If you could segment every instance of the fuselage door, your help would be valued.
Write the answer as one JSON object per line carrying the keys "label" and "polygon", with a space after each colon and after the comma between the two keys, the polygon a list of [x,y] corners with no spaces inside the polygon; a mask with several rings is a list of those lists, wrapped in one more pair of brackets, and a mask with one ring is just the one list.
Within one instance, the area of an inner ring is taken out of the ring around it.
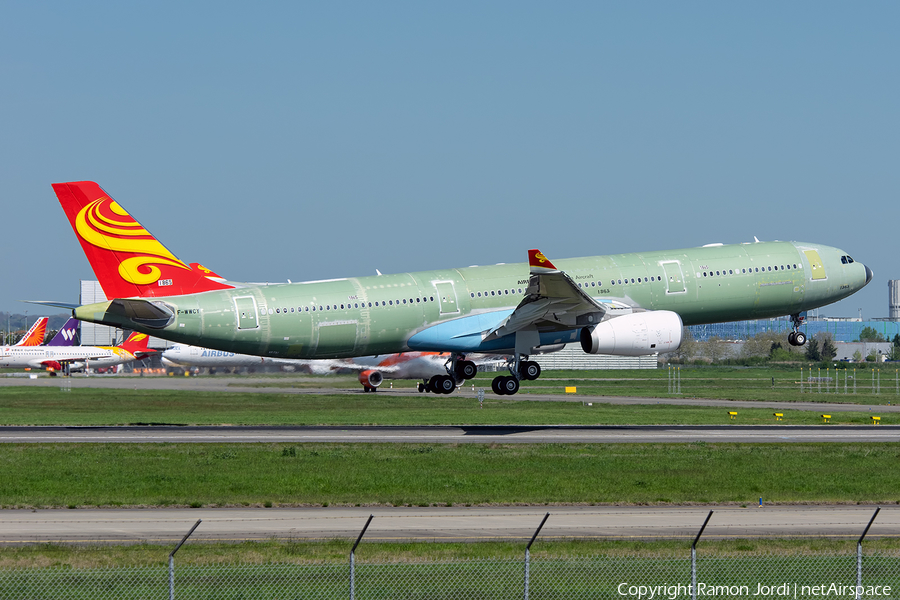
{"label": "fuselage door", "polygon": [[672,294],[683,293],[686,291],[683,274],[680,262],[676,261],[669,261],[660,263],[665,272],[667,287],[666,294]]}
{"label": "fuselage door", "polygon": [[249,296],[245,297],[235,297],[233,300],[237,318],[237,326],[239,330],[258,329],[259,325],[256,302],[254,297]]}
{"label": "fuselage door", "polygon": [[438,282],[433,282],[439,298],[441,315],[448,314],[454,314],[460,312],[457,298],[454,286],[452,281],[442,281]]}
{"label": "fuselage door", "polygon": [[811,270],[811,280],[820,280],[827,279],[823,263],[817,251],[815,250],[805,250],[804,252],[809,262]]}

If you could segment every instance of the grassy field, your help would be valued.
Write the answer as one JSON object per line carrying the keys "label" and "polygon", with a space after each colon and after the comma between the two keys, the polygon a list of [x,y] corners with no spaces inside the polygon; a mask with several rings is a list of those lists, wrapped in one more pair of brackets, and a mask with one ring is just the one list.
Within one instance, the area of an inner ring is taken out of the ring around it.
{"label": "grassy field", "polygon": [[[502,424],[549,425],[756,424],[775,424],[772,409],[739,409],[737,419],[731,420],[728,407],[693,407],[665,404],[664,398],[651,405],[604,405],[602,397],[581,396],[585,403],[561,398],[559,402],[531,401],[523,394],[511,398],[486,394],[482,409],[474,396],[425,394],[409,396],[358,393],[325,395],[264,393],[81,389],[64,391],[54,388],[0,387],[0,425],[117,425],[136,424],[199,425],[453,425]],[[878,413],[876,404],[866,404],[857,411],[832,413],[831,424],[871,424],[870,416]],[[790,425],[822,424],[819,411],[779,410],[785,417],[776,424]],[[900,414],[883,413],[882,424],[900,423]],[[819,395],[803,395],[802,400],[819,399]],[[878,399],[883,403],[888,397],[883,396]]]}
{"label": "grassy field", "polygon": [[[899,444],[690,444],[672,445],[496,445],[74,444],[0,445],[0,507],[366,505],[418,505],[611,503],[616,504],[725,503],[752,505],[760,496],[768,503],[900,503]],[[273,387],[272,393],[153,391],[0,387],[0,425],[223,424],[321,425],[505,424],[775,424],[771,409],[740,409],[737,421],[730,421],[726,408],[694,408],[664,404],[668,396],[780,401],[850,402],[860,404],[859,412],[833,413],[832,424],[868,424],[878,405],[899,402],[893,370],[881,371],[880,394],[875,394],[870,371],[856,374],[857,394],[843,394],[844,371],[840,386],[816,385],[799,394],[799,369],[687,368],[681,371],[681,396],[668,394],[669,371],[550,371],[510,399],[489,394],[490,374],[480,375],[473,383],[488,390],[482,410],[473,397],[339,393],[359,386],[353,377],[274,377],[260,385]],[[346,560],[349,542],[273,541],[242,544],[190,544],[179,553],[180,563]],[[63,547],[41,546],[0,550],[0,568],[156,564],[165,559],[158,547]],[[359,557],[375,560],[520,556],[518,544],[363,544]],[[675,552],[674,546],[616,542],[541,542],[532,551],[571,555],[617,552]],[[711,542],[736,552],[753,550],[799,552],[844,542],[782,541]],[[562,393],[569,384],[578,386],[578,396],[593,407],[561,397],[559,402],[528,401],[528,393]],[[661,404],[637,406],[603,404],[603,395],[657,397]],[[784,410],[784,425],[821,423],[817,412]],[[330,387],[337,393],[329,395],[282,394],[280,387]],[[393,387],[414,387],[415,382],[396,381]],[[892,423],[892,415],[884,413],[882,423]]]}
{"label": "grassy field", "polygon": [[[576,386],[578,396],[688,397],[733,400],[754,400],[788,402],[802,401],[880,404],[900,402],[900,370],[892,364],[881,368],[867,369],[816,369],[793,367],[678,367],[649,370],[561,370],[545,371],[538,381],[523,382],[517,398],[533,394],[565,394],[565,387]],[[324,387],[352,389],[358,386],[355,377],[346,376],[314,377],[303,376],[276,377],[268,381],[251,383],[255,387],[290,388],[309,388]],[[486,389],[489,396],[491,379],[499,373],[481,373],[465,385],[470,389],[471,384]],[[391,381],[394,388],[415,389],[416,381]],[[670,387],[670,377],[680,377],[681,394],[672,394]],[[821,382],[809,383],[809,377],[820,378]],[[237,381],[234,386],[248,385]]]}
{"label": "grassy field", "polygon": [[[288,539],[245,542],[239,544],[190,541],[177,554],[177,566],[245,563],[250,564],[273,563],[346,563],[354,540],[309,541]],[[0,554],[0,570],[30,568],[65,567],[77,569],[158,565],[166,563],[171,547],[151,544],[71,546],[67,545],[44,544],[4,548]],[[364,542],[357,549],[357,560],[372,562],[463,560],[479,559],[522,559],[525,542],[442,543]],[[586,540],[550,540],[539,538],[530,550],[533,560],[563,556],[648,556],[685,558],[689,556],[691,540],[630,541]],[[853,555],[856,550],[855,540],[815,539],[755,539],[704,540],[699,547],[700,556],[741,557],[763,553],[770,556],[789,555]],[[866,553],[900,551],[900,541],[896,538],[870,538],[865,543]]]}
{"label": "grassy field", "polygon": [[[880,369],[825,369],[795,368],[753,367],[676,367],[651,370],[581,371],[547,371],[538,381],[524,383],[522,389],[527,393],[564,393],[564,387],[576,385],[579,394],[666,397],[671,396],[669,385],[670,378],[680,377],[681,396],[733,400],[844,402],[875,404],[897,401],[900,396],[900,369],[891,365]],[[484,377],[478,384],[490,385],[490,377]],[[810,384],[809,376],[823,381]]]}
{"label": "grassy field", "polygon": [[719,503],[753,504],[760,496],[768,503],[897,503],[900,499],[899,444],[688,444],[549,444],[545,445],[329,444],[79,444],[1,445],[0,455],[0,507],[188,506],[379,505],[584,504],[654,504]]}

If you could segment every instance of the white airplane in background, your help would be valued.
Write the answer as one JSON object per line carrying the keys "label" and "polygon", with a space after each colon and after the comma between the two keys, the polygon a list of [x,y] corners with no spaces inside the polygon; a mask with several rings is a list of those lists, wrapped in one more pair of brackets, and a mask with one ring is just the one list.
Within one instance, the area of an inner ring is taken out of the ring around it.
{"label": "white airplane in background", "polygon": [[[450,357],[450,353],[409,352],[394,354],[360,357],[349,359],[322,359],[316,360],[272,358],[226,352],[182,344],[177,344],[162,352],[162,363],[169,367],[200,367],[213,368],[256,367],[264,365],[308,368],[314,374],[331,374],[342,369],[357,371],[359,381],[367,392],[374,392],[386,379],[423,379],[417,386],[420,392],[451,393],[457,386],[442,386],[446,371],[446,365]],[[473,362],[479,365],[494,364],[506,367],[507,360],[496,357],[476,357]]]}
{"label": "white airplane in background", "polygon": [[157,351],[147,349],[149,335],[134,332],[119,346],[32,346],[28,347],[6,346],[0,347],[0,367],[25,368],[43,368],[53,371],[61,371],[66,364],[77,369],[87,364],[95,368],[115,366],[143,358]]}

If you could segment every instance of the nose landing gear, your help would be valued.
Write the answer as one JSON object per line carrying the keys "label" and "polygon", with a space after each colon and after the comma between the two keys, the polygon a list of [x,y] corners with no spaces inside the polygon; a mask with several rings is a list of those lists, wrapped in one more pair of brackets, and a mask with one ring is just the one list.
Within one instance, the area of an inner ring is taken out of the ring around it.
{"label": "nose landing gear", "polygon": [[806,334],[799,330],[803,322],[804,318],[798,314],[792,314],[790,317],[793,329],[788,336],[788,342],[793,346],[801,346],[805,345],[807,338]]}

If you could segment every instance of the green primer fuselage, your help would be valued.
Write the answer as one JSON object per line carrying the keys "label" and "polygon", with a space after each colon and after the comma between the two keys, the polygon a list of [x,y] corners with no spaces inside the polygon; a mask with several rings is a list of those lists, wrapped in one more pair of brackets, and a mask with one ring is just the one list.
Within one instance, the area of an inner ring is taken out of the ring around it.
{"label": "green primer fuselage", "polygon": [[[134,329],[168,340],[239,353],[294,358],[335,358],[409,351],[409,337],[436,324],[480,314],[486,330],[497,324],[522,301],[529,279],[529,264],[520,263],[308,282],[265,285],[240,284],[234,289],[152,299],[166,304],[176,317],[163,329],[142,328],[126,318],[106,313],[107,303],[79,307],[74,314],[79,319]],[[610,306],[609,315],[632,309],[675,311],[686,325],[781,316],[820,307],[851,295],[866,285],[872,273],[837,248],[798,242],[761,242],[666,251],[589,257],[552,261],[591,297]],[[576,329],[554,338],[564,342],[577,341]]]}

